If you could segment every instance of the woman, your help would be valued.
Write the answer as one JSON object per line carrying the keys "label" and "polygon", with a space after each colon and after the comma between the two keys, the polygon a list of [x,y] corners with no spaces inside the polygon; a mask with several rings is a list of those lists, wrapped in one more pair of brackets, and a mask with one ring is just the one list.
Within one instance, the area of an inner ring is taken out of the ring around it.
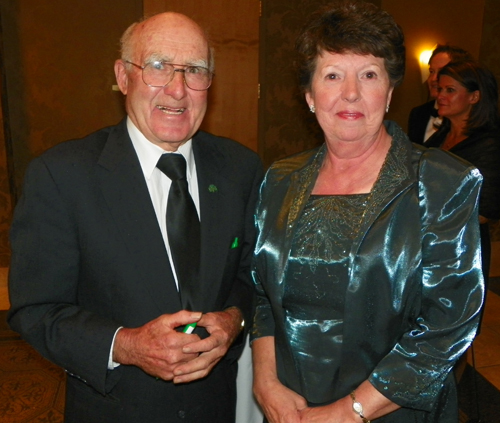
{"label": "woman", "polygon": [[480,226],[483,274],[486,282],[489,274],[491,248],[488,224],[489,219],[500,219],[500,132],[498,110],[498,88],[496,79],[492,73],[474,62],[465,61],[449,64],[440,71],[438,85],[438,113],[443,118],[443,122],[439,130],[428,141],[427,145],[431,147],[438,147],[451,152],[471,163],[478,168],[484,178],[479,201]]}
{"label": "woman", "polygon": [[476,169],[439,150],[414,146],[395,123],[382,123],[394,88],[403,79],[405,58],[404,39],[400,29],[388,14],[365,2],[336,2],[313,16],[298,40],[300,82],[309,107],[324,132],[324,146],[275,163],[268,172],[262,186],[257,213],[258,236],[253,273],[259,297],[252,336],[254,360],[254,392],[270,423],[359,423],[375,419],[379,422],[458,422],[458,409],[452,367],[474,338],[484,290],[479,263],[479,234],[476,202],[482,178]]}

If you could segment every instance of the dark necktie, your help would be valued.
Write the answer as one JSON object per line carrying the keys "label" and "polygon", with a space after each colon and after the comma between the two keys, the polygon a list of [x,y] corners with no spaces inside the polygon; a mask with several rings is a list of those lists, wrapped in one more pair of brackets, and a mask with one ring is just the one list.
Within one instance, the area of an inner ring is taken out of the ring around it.
{"label": "dark necktie", "polygon": [[179,290],[183,309],[194,310],[201,305],[195,302],[199,281],[200,241],[200,223],[194,202],[189,192],[186,176],[186,161],[181,154],[163,154],[156,165],[172,182],[168,196],[166,220],[167,234],[179,286]]}

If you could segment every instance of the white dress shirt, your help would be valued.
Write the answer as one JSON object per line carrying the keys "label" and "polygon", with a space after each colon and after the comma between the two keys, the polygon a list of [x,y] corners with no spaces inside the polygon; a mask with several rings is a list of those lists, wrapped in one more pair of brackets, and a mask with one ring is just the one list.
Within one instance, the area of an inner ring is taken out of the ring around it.
{"label": "white dress shirt", "polygon": [[[162,154],[172,154],[146,139],[129,118],[127,120],[127,128],[142,169],[164,241],[166,247],[176,284],[178,285],[177,278],[173,262],[167,235],[166,220],[166,215],[168,195],[171,184],[171,180],[155,166]],[[192,140],[190,139],[179,147],[176,153],[182,154],[186,160],[187,166],[187,175],[188,187],[200,218],[200,213],[198,183],[195,162],[192,150]]]}
{"label": "white dress shirt", "polygon": [[[442,118],[438,116],[437,117],[431,116],[430,116],[426,129],[424,136],[424,144],[439,128],[439,127],[442,123]],[[434,106],[437,110],[437,103],[436,102]]]}

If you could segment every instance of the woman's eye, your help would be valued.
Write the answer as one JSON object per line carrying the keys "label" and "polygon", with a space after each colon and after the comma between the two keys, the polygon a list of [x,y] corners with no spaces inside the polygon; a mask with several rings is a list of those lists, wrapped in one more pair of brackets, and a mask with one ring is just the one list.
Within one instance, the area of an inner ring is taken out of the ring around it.
{"label": "woman's eye", "polygon": [[326,77],[326,79],[331,80],[333,80],[338,79],[337,75],[333,74],[328,74]]}
{"label": "woman's eye", "polygon": [[371,79],[376,78],[377,74],[374,72],[367,72],[366,74],[366,78],[369,79]]}

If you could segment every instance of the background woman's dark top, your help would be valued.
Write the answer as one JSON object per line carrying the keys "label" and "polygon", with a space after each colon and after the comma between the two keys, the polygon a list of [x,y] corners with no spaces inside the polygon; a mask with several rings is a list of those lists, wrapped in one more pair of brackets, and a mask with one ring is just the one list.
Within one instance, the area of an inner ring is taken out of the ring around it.
{"label": "background woman's dark top", "polygon": [[[500,219],[500,129],[490,129],[484,130],[478,129],[472,133],[469,137],[452,147],[449,151],[469,162],[479,169],[483,177],[483,183],[480,195],[479,206],[479,214],[486,218],[495,220]],[[483,269],[485,281],[487,284],[490,264],[491,248],[488,224],[481,224],[481,241]],[[450,128],[449,123],[445,120],[442,127],[427,141],[426,146],[439,148],[443,145]]]}

